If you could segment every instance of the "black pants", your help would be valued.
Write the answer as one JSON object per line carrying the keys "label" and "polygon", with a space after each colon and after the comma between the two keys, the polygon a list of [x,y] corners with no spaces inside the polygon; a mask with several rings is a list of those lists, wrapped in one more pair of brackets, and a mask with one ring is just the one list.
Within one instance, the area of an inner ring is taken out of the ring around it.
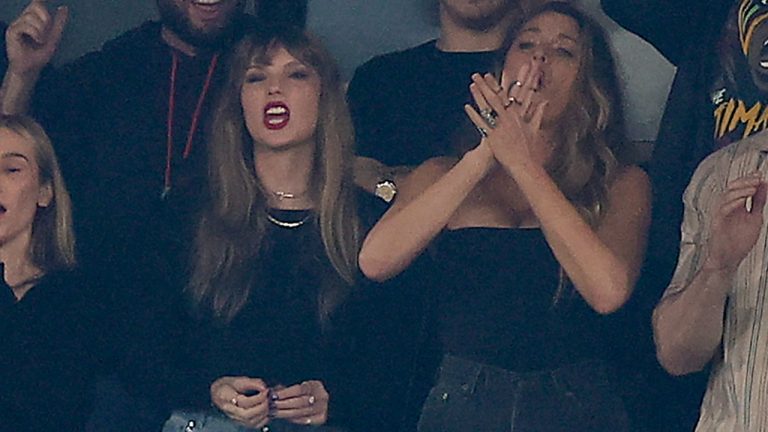
{"label": "black pants", "polygon": [[441,364],[437,381],[424,404],[418,428],[419,432],[481,431],[538,432],[624,432],[629,430],[627,419],[621,400],[612,389],[604,365],[598,361],[586,361],[572,364],[553,370],[519,373],[446,354]]}

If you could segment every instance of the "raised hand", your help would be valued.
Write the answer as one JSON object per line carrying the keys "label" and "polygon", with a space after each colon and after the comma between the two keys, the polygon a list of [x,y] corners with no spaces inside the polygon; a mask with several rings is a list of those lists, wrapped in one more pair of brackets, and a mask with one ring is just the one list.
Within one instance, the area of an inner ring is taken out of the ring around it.
{"label": "raised hand", "polygon": [[260,379],[245,377],[221,377],[212,383],[210,389],[211,401],[221,411],[230,418],[250,428],[261,428],[269,422],[269,393],[267,385]]}
{"label": "raised hand", "polygon": [[734,271],[754,246],[761,232],[763,225],[763,213],[768,187],[758,172],[747,176],[739,178],[729,183],[713,210],[713,217],[710,229],[710,235],[707,246],[709,252],[704,266],[730,271]]}
{"label": "raised hand", "polygon": [[68,8],[60,5],[52,16],[48,9],[46,0],[32,0],[17,19],[10,24],[6,31],[7,54],[9,61],[9,72],[21,76],[37,75],[50,61],[58,46],[68,18]]}
{"label": "raised hand", "polygon": [[312,425],[322,425],[327,421],[328,411],[329,395],[321,381],[311,380],[289,387],[273,391],[274,399],[273,404],[275,408],[273,412],[274,417],[284,419],[295,424]]}
{"label": "raised hand", "polygon": [[550,155],[551,147],[542,134],[541,126],[546,106],[546,102],[534,102],[533,98],[536,88],[539,63],[524,65],[517,80],[507,83],[507,87],[499,85],[495,77],[489,73],[484,76],[477,74],[472,76],[473,83],[469,87],[479,111],[470,105],[465,106],[466,113],[476,126],[486,131],[486,140],[497,160],[508,169],[513,170],[522,164],[532,163],[543,165]]}

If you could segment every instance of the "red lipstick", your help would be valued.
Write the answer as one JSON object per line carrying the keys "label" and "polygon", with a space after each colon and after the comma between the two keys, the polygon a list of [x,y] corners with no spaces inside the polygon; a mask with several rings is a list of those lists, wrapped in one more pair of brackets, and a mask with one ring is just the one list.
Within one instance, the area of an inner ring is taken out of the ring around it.
{"label": "red lipstick", "polygon": [[265,106],[264,111],[263,122],[266,128],[272,130],[278,130],[287,126],[290,120],[290,111],[287,105],[282,102],[270,102]]}

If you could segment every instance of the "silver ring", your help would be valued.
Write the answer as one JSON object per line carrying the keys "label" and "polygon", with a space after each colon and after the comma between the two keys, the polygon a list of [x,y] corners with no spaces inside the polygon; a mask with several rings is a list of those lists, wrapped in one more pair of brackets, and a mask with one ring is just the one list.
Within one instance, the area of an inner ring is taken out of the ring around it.
{"label": "silver ring", "polygon": [[512,82],[512,85],[518,87],[522,87],[522,85],[523,85],[521,81],[517,80],[516,80]]}
{"label": "silver ring", "polygon": [[485,108],[487,109],[481,109],[479,113],[483,118],[486,122],[490,128],[494,128],[496,125],[496,115],[493,110],[489,109]]}
{"label": "silver ring", "polygon": [[307,418],[306,420],[306,424],[309,425],[313,424],[312,423],[312,419],[311,418]]}
{"label": "silver ring", "polygon": [[308,398],[308,401],[309,405],[314,405],[316,401],[316,399],[314,395],[310,395]]}
{"label": "silver ring", "polygon": [[509,100],[510,104],[513,104],[522,105],[522,102],[513,96],[511,96],[508,98],[508,102]]}
{"label": "silver ring", "polygon": [[476,128],[482,137],[483,138],[487,138],[488,136],[488,130],[482,127],[476,127]]}
{"label": "silver ring", "polygon": [[238,401],[236,397],[233,397],[230,401],[230,403],[236,407],[240,406],[238,405]]}

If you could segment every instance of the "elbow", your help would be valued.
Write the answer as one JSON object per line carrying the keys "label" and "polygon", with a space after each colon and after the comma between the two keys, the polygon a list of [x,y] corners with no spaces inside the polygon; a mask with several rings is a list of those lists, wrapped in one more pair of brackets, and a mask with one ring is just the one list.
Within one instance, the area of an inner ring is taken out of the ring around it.
{"label": "elbow", "polygon": [[606,298],[596,302],[591,306],[598,314],[603,315],[608,315],[613,313],[619,310],[626,302],[626,298],[614,297],[616,298]]}
{"label": "elbow", "polygon": [[591,306],[598,314],[605,315],[611,314],[619,310],[628,301],[632,291],[633,285],[629,277],[624,276],[616,278],[602,285],[608,288],[603,290],[603,294],[599,296],[590,302]]}
{"label": "elbow", "polygon": [[702,371],[710,360],[712,354],[706,355],[699,353],[677,336],[679,332],[675,331],[673,335],[663,329],[659,322],[664,318],[660,318],[658,309],[654,312],[653,319],[653,333],[657,360],[664,370],[674,376],[681,376]]}
{"label": "elbow", "polygon": [[385,261],[373,255],[363,247],[358,258],[358,263],[360,270],[365,276],[367,278],[376,282],[383,282],[393,277],[394,273],[390,270],[391,266],[386,265]]}
{"label": "elbow", "polygon": [[659,363],[670,375],[677,376],[681,376],[702,371],[706,365],[707,361],[700,361],[685,354],[686,350],[683,347],[675,346],[657,338],[656,345],[656,356]]}

